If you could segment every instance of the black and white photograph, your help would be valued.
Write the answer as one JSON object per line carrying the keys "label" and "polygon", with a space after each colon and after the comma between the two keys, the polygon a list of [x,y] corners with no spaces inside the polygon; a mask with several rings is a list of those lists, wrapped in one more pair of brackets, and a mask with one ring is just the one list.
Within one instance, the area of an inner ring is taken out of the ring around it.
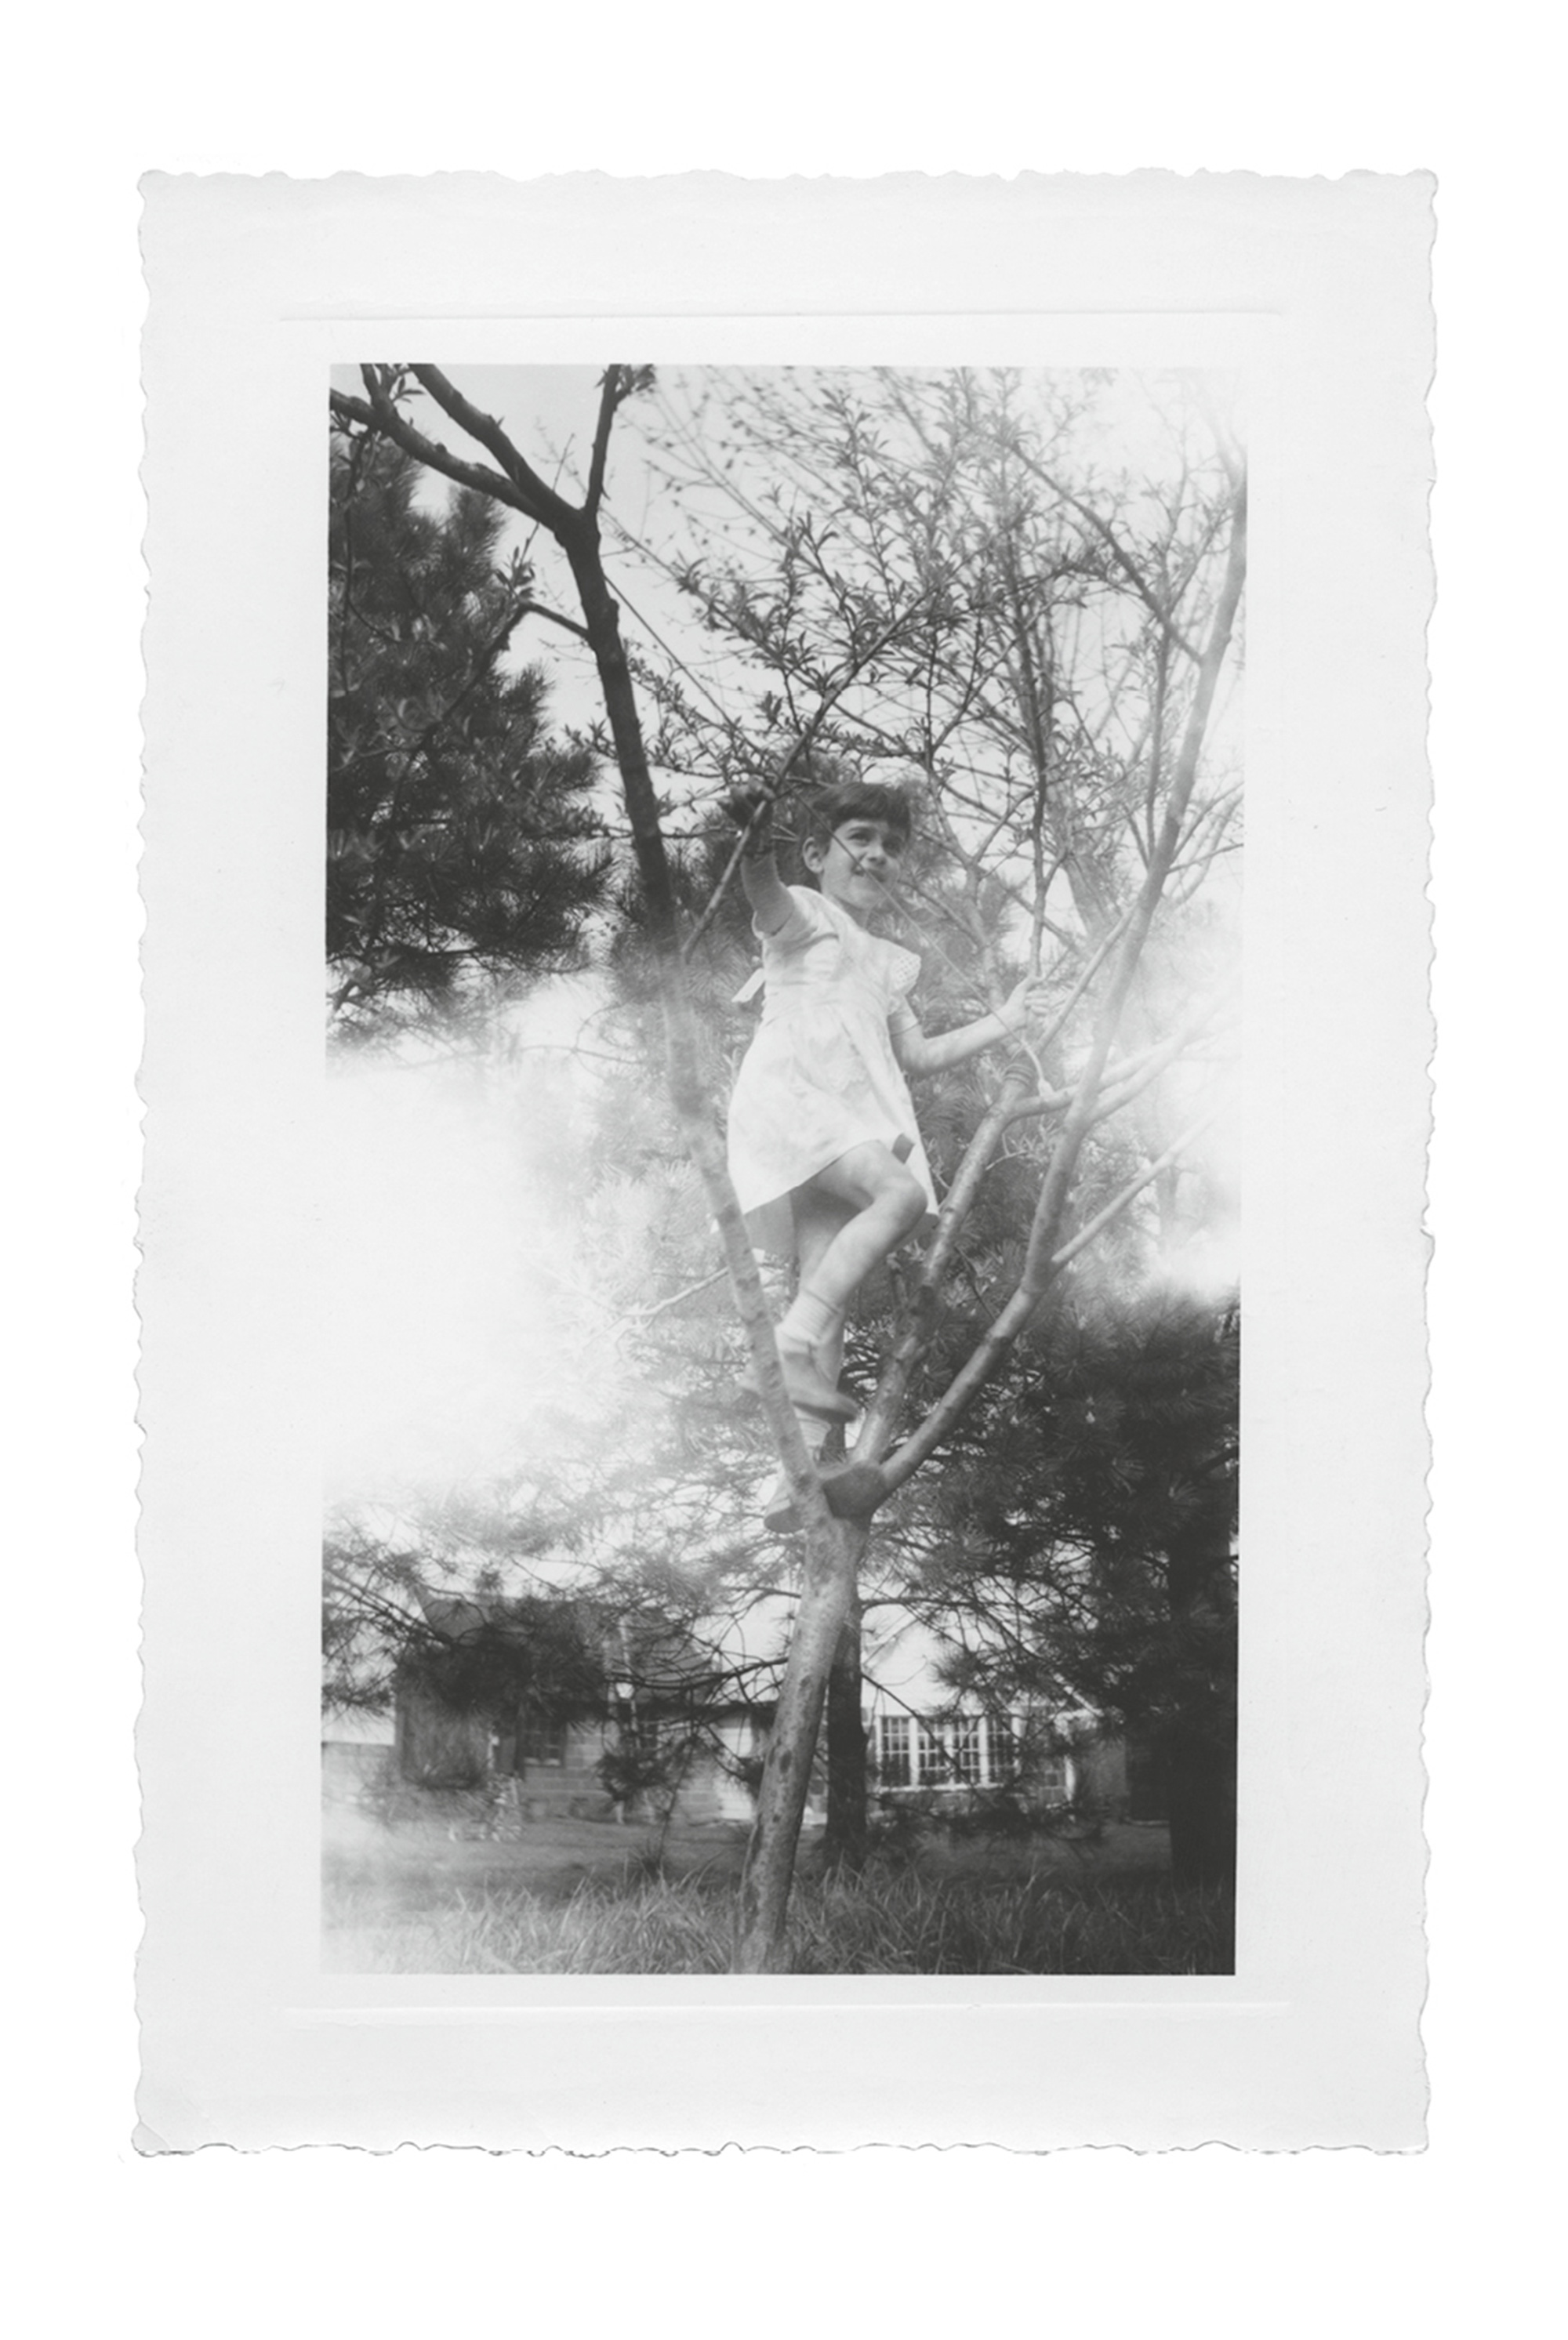
{"label": "black and white photograph", "polygon": [[1562,1651],[1551,1183],[1562,1105],[1544,1035],[1561,918],[1558,91],[1542,11],[1470,21],[1409,8],[888,12],[850,8],[198,14],[25,15],[8,150],[15,385],[9,845],[10,1812],[12,2280],[25,2325],[267,2335],[631,2315],[652,2329],[990,2325],[1187,2335],[1533,2332],[1553,2294],[1557,1901],[1548,1746]]}
{"label": "black and white photograph", "polygon": [[1235,1970],[1240,1346],[1240,947],[1247,479],[1245,412],[1233,372],[1116,367],[553,367],[386,362],[334,369],[331,392],[324,911],[328,1037],[323,1963],[340,1973],[1203,1976]]}
{"label": "black and white photograph", "polygon": [[933,2144],[1408,2147],[1423,2131],[1424,1158],[1428,1123],[1425,687],[1429,188],[1420,176],[1310,181],[1127,179],[153,181],[147,189],[148,623],[144,1264],[143,2122],[149,2151],[313,2143],[579,2149]]}

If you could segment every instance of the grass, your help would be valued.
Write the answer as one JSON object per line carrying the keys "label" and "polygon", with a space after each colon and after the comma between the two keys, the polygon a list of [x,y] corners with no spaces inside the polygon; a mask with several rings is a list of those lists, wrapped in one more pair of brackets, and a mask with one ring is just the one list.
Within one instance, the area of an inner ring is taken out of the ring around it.
{"label": "grass", "polygon": [[[798,1880],[789,1916],[793,1971],[805,1975],[1187,1975],[1230,1971],[1230,1919],[1226,1896],[1176,1889],[1163,1875],[1134,1869],[1104,1876],[1049,1867],[989,1876],[968,1866],[933,1874],[909,1860],[876,1858],[858,1880],[808,1875]],[[735,1846],[726,1843],[707,1860],[683,1868],[623,1853],[616,1868],[576,1878],[544,1869],[527,1881],[491,1860],[474,1862],[461,1874],[409,1860],[396,1867],[341,1854],[328,1863],[326,1962],[334,1971],[511,1974],[719,1974],[728,1970],[735,1916]]]}

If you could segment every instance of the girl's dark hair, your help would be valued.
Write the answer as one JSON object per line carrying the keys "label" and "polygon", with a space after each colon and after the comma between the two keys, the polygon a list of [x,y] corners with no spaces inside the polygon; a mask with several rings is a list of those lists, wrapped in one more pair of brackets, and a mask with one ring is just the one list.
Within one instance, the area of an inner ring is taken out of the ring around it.
{"label": "girl's dark hair", "polygon": [[831,786],[807,801],[801,842],[812,840],[826,846],[840,825],[850,819],[874,819],[881,822],[906,845],[910,839],[913,823],[911,801],[907,792],[894,784],[867,780],[849,780]]}

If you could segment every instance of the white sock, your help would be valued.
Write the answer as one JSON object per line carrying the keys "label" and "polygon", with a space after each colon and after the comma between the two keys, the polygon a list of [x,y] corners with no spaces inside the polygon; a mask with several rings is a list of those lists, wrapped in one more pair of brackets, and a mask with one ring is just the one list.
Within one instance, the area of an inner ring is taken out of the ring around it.
{"label": "white sock", "polygon": [[824,1344],[838,1330],[845,1313],[803,1286],[781,1320],[777,1332],[780,1344],[798,1349],[814,1349]]}

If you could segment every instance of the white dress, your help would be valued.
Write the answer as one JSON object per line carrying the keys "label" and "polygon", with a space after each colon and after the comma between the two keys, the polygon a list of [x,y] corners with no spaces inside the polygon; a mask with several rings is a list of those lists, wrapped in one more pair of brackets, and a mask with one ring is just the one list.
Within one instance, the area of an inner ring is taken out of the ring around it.
{"label": "white dress", "polygon": [[791,914],[776,934],[761,936],[766,995],[761,1025],[739,1070],[729,1116],[729,1168],[755,1244],[785,1256],[794,1250],[789,1194],[858,1144],[909,1140],[908,1168],[924,1187],[933,1214],[938,1205],[908,1086],[892,1047],[893,1030],[918,1027],[908,997],[920,969],[916,954],[867,932],[847,911],[812,889],[790,886]]}

